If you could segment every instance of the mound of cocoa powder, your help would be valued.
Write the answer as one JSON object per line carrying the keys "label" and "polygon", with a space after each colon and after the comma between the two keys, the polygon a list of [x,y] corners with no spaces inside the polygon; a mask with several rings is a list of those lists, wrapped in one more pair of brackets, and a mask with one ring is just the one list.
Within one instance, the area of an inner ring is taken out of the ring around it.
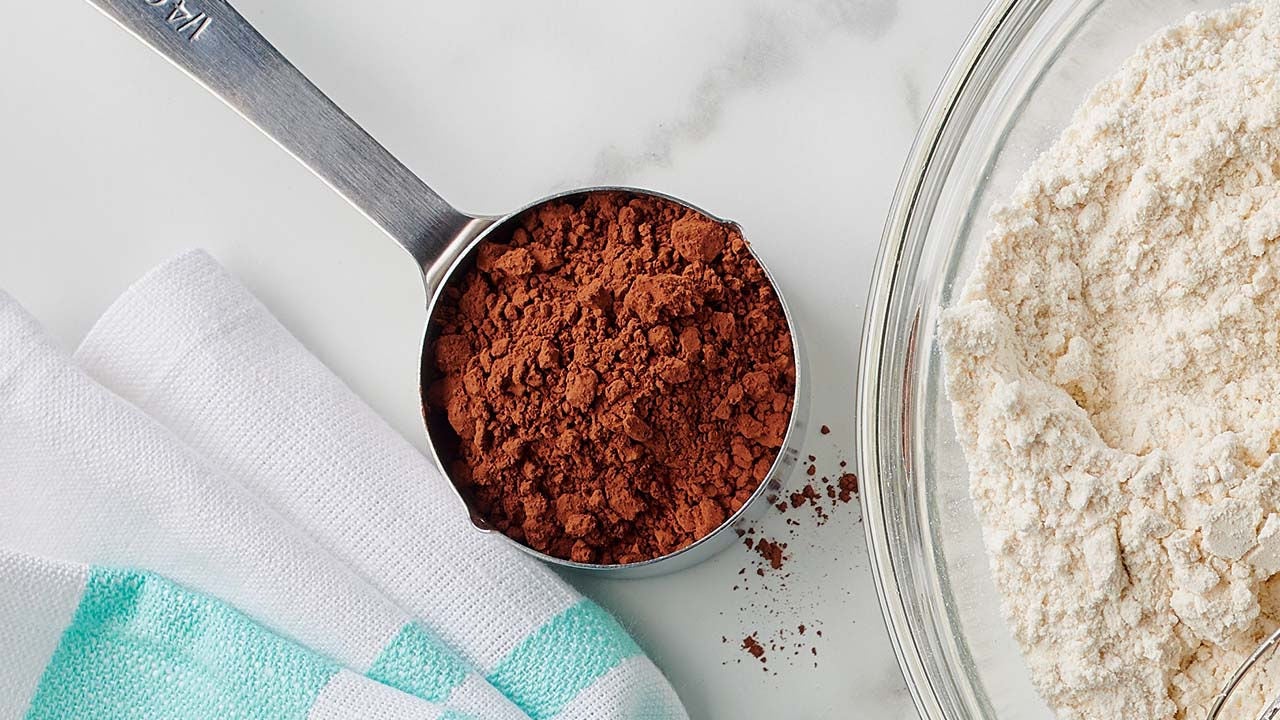
{"label": "mound of cocoa powder", "polygon": [[445,292],[436,318],[443,328],[428,359],[429,409],[444,414],[458,441],[450,471],[468,494],[474,509],[499,531],[544,553],[581,562],[629,564],[671,553],[714,531],[756,491],[779,451],[790,418],[795,380],[792,341],[779,301],[738,231],[669,201],[617,192],[598,192],[528,211],[510,237],[487,241],[479,248],[475,267]]}

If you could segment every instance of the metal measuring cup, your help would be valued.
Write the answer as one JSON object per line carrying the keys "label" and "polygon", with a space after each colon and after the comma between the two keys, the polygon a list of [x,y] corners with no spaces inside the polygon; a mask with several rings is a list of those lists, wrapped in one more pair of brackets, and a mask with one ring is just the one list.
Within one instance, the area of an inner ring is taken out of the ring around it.
{"label": "metal measuring cup", "polygon": [[[640,189],[616,187],[583,188],[538,200],[499,218],[472,216],[454,209],[351,119],[273,47],[226,0],[88,0],[92,4],[204,86],[304,164],[408,251],[423,273],[427,296],[428,320],[422,347],[424,362],[434,336],[434,317],[443,289],[471,267],[480,241],[512,231],[523,213],[553,201],[571,200],[591,192],[618,191],[670,200],[718,222],[726,223],[679,199]],[[782,447],[765,479],[746,503],[715,531],[679,551],[650,561],[625,565],[584,564],[548,556],[517,542],[518,547],[552,564],[621,577],[640,577],[674,571],[704,560],[737,539],[731,530],[768,506],[762,499],[782,487],[782,480],[796,464],[808,407],[807,376],[796,323],[766,266],[750,251],[766,275],[783,310],[791,334],[796,372],[792,414]],[[450,475],[445,451],[448,431],[430,417],[426,401],[431,363],[422,362],[419,389],[433,459],[465,505],[468,497]],[[493,531],[473,510],[468,513],[477,530]]]}

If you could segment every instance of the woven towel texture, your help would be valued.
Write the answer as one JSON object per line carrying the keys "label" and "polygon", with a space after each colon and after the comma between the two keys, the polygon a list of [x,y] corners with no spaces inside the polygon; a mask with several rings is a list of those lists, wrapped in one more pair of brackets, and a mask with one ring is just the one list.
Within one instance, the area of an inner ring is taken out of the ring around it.
{"label": "woven towel texture", "polygon": [[464,717],[452,710],[413,697],[340,668],[332,661],[273,633],[227,605],[178,586],[150,573],[55,561],[0,549],[0,640],[21,642],[5,645],[5,661],[0,666],[0,720],[142,720],[177,718],[188,720],[370,720],[427,720]]}
{"label": "woven towel texture", "polygon": [[77,611],[48,666],[27,716],[28,720],[62,720],[68,717],[137,717],[212,718],[223,715],[251,720],[304,720],[321,690],[338,670],[337,664],[268,632],[242,614],[220,603],[188,592],[156,576],[138,571],[92,568]]}
{"label": "woven towel texture", "polygon": [[0,546],[33,555],[99,566],[144,568],[236,607],[257,622],[359,673],[394,667],[384,680],[471,714],[508,720],[525,720],[524,712],[473,672],[458,673],[464,662],[442,642],[409,663],[397,641],[412,636],[419,650],[436,634],[424,626],[413,629],[411,615],[260,501],[238,481],[213,467],[155,420],[93,381],[49,341],[36,323],[14,300],[0,294],[0,478]]}

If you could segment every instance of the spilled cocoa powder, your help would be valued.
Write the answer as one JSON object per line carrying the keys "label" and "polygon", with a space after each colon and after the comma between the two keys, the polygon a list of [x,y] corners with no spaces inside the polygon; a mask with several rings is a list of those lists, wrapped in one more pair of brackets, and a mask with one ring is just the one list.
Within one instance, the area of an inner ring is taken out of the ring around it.
{"label": "spilled cocoa powder", "polygon": [[765,539],[762,539],[756,542],[756,551],[769,565],[774,570],[781,569],[784,561],[784,552],[787,546],[787,543],[780,543]]}
{"label": "spilled cocoa powder", "polygon": [[[777,523],[765,518],[737,531],[742,544],[751,552],[749,563],[737,571],[732,590],[743,594],[739,612],[738,636],[746,638],[737,648],[744,653],[736,658],[736,662],[755,660],[766,673],[777,675],[781,667],[818,666],[819,648],[823,641],[822,614],[817,599],[811,595],[812,581],[796,582],[792,580],[792,570],[803,570],[806,558],[812,555],[840,552],[840,540],[821,530],[846,507],[857,500],[858,477],[846,469],[845,451],[836,445],[837,458],[819,461],[815,455],[808,455],[804,474],[795,476],[799,489],[765,498],[784,519],[782,532],[766,532],[763,526]],[[731,644],[730,635],[724,635],[721,642]]]}
{"label": "spilled cocoa powder", "polygon": [[485,241],[478,249],[475,267],[444,292],[436,320],[442,328],[429,358],[429,410],[445,417],[456,438],[456,458],[449,466],[477,512],[499,531],[546,554],[586,563],[627,564],[671,554],[715,530],[757,490],[780,450],[791,413],[795,382],[792,341],[781,305],[738,230],[666,200],[617,192],[597,192],[541,206],[525,214],[508,237]]}

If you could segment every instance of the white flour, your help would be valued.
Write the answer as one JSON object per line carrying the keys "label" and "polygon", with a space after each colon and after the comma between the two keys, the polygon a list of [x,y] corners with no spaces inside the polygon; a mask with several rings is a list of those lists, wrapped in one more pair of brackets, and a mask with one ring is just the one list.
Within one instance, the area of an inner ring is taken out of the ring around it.
{"label": "white flour", "polygon": [[[997,586],[1040,691],[1065,719],[1201,718],[1226,677],[1280,620],[1280,518],[1280,78],[1280,2],[1270,0],[1194,17],[1152,39],[1091,95],[1054,146],[1034,162],[1009,202],[995,212],[995,227],[958,302],[945,313],[941,331],[948,385]],[[1280,692],[1280,662],[1245,693]]]}

